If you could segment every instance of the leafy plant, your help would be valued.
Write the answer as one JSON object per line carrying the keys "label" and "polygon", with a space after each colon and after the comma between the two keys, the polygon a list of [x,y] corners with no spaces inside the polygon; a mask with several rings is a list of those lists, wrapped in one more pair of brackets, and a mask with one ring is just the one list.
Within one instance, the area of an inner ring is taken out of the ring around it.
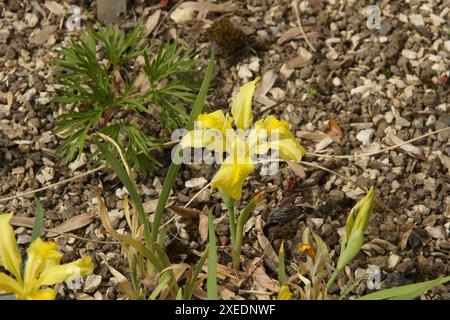
{"label": "leafy plant", "polygon": [[[209,248],[203,255],[195,267],[193,274],[189,273],[184,287],[179,287],[173,271],[178,266],[171,263],[164,249],[164,229],[160,228],[161,214],[165,206],[177,172],[179,168],[172,162],[160,196],[151,227],[150,226],[137,190],[131,175],[127,160],[127,155],[116,141],[108,135],[100,132],[96,141],[97,147],[108,164],[114,171],[131,196],[131,204],[132,208],[130,212],[128,198],[124,199],[123,206],[128,226],[131,231],[131,235],[124,235],[117,232],[111,223],[105,203],[100,194],[96,193],[99,205],[99,214],[102,222],[107,232],[120,242],[127,258],[130,271],[130,282],[127,278],[122,279],[121,286],[130,298],[150,299],[152,300],[162,296],[167,297],[166,291],[170,291],[170,297],[178,299],[191,299],[193,291],[196,285],[201,270],[208,257],[209,265],[217,263],[216,245],[212,241]],[[188,122],[187,127],[192,129],[194,120],[202,110],[211,79],[214,63],[214,51],[211,56],[205,76]],[[143,281],[150,278],[156,279],[157,285],[149,292],[142,288]],[[217,296],[217,285],[214,294],[214,284],[208,278],[208,286],[211,297]],[[116,152],[112,152],[105,143],[112,145]],[[184,264],[181,268],[192,269],[189,265]],[[100,138],[104,139],[106,143],[100,142]],[[214,234],[214,228],[209,232]],[[210,270],[215,270],[213,265]],[[213,271],[209,277],[213,276]]]}
{"label": "leafy plant", "polygon": [[[117,26],[99,27],[87,29],[82,35],[79,41],[72,41],[67,47],[62,49],[63,58],[57,60],[61,74],[57,79],[62,88],[60,94],[54,101],[58,103],[70,104],[72,108],[60,117],[54,131],[66,139],[57,151],[65,155],[68,163],[81,155],[85,147],[86,142],[91,140],[91,136],[96,130],[109,136],[126,150],[126,160],[139,171],[146,173],[150,168],[160,166],[159,161],[151,154],[151,150],[161,146],[163,141],[150,135],[144,124],[151,121],[152,114],[160,113],[161,127],[167,129],[174,129],[185,124],[187,117],[185,107],[194,101],[198,90],[196,82],[192,81],[196,68],[196,62],[189,51],[185,51],[176,43],[147,46],[145,42],[145,30],[140,24],[129,32],[125,32]],[[143,56],[145,61],[141,75],[132,63],[138,56]],[[97,151],[91,154],[91,159],[98,161],[101,157],[101,153]],[[108,149],[115,152],[111,144],[107,142]]]}

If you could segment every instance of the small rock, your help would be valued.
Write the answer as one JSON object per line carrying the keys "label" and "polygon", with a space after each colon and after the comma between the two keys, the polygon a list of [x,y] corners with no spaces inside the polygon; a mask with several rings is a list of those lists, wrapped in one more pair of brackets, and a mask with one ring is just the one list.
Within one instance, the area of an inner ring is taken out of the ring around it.
{"label": "small rock", "polygon": [[185,8],[181,8],[179,7],[174,10],[170,16],[171,19],[178,24],[178,23],[182,23],[190,21],[193,19],[196,12],[194,8],[189,7]]}
{"label": "small rock", "polygon": [[411,50],[407,49],[403,49],[402,52],[402,56],[410,60],[415,60],[417,57],[417,53]]}
{"label": "small rock", "polygon": [[360,131],[356,136],[356,139],[361,142],[362,142],[363,145],[367,145],[371,143],[372,138],[375,132],[375,130],[371,128]]}
{"label": "small rock", "polygon": [[425,24],[424,20],[422,16],[423,15],[417,14],[410,14],[409,17],[411,23],[416,26],[424,26]]}
{"label": "small rock", "polygon": [[248,67],[251,71],[258,72],[259,72],[260,68],[260,59],[257,57],[252,57],[250,60],[250,65],[249,63]]}
{"label": "small rock", "polygon": [[323,225],[324,221],[324,219],[322,218],[311,218],[310,220],[317,229],[318,229]]}
{"label": "small rock", "polygon": [[275,87],[271,89],[270,92],[272,96],[275,100],[283,100],[286,96],[286,95],[285,91],[278,87]]}
{"label": "small rock", "polygon": [[185,182],[185,187],[190,188],[202,188],[207,182],[207,180],[203,177],[199,177],[197,178],[193,178]]}
{"label": "small rock", "polygon": [[295,70],[287,67],[286,64],[283,64],[280,69],[280,72],[281,74],[286,80],[289,79]]}
{"label": "small rock", "polygon": [[422,215],[428,216],[430,212],[430,209],[424,205],[422,205],[424,204],[414,205],[413,210],[414,212],[419,214]]}
{"label": "small rock", "polygon": [[400,260],[400,256],[399,256],[395,254],[391,254],[388,260],[388,267],[391,268],[395,268],[399,262]]}
{"label": "small rock", "polygon": [[437,239],[441,239],[445,238],[443,236],[442,228],[439,226],[434,227],[428,226],[424,228],[425,229],[429,235],[433,238]]}
{"label": "small rock", "polygon": [[242,65],[238,67],[238,75],[240,79],[246,80],[252,77],[253,75],[249,68],[245,65]]}
{"label": "small rock", "polygon": [[88,275],[85,281],[84,290],[86,292],[94,292],[99,286],[102,280],[102,277],[99,275]]}
{"label": "small rock", "polygon": [[431,21],[434,26],[440,26],[443,22],[444,24],[445,20],[439,16],[432,13],[431,12],[430,17]]}

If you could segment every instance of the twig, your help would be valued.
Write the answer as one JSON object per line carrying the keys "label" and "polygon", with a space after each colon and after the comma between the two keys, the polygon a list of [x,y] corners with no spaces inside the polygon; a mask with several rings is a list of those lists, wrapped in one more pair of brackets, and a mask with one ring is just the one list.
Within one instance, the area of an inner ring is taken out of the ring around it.
{"label": "twig", "polygon": [[300,15],[298,6],[299,6],[298,0],[294,0],[291,4],[294,8],[294,10],[297,20],[298,25],[303,36],[306,42],[313,52],[316,52],[316,50],[309,40],[304,30],[300,19]]}
{"label": "twig", "polygon": [[[188,207],[199,195],[211,185],[211,182],[205,186],[190,199],[184,206],[184,208]],[[174,215],[174,216],[170,218],[167,222],[160,226],[159,230],[166,226],[174,220],[177,216],[178,215]]]}
{"label": "twig", "polygon": [[162,25],[174,10],[179,6],[186,0],[182,0],[178,2],[169,10],[169,11],[166,16],[165,15],[155,28],[152,33],[153,33],[153,37],[151,38],[155,38],[157,34],[157,33]]}
{"label": "twig", "polygon": [[[64,233],[45,228],[42,228],[43,231],[56,234],[59,236],[70,238],[73,238],[84,241],[102,244],[109,244],[118,245],[121,243],[120,242],[96,240],[83,237],[68,233]],[[30,229],[34,228],[34,226],[31,226],[23,224],[18,224],[12,223],[12,225],[23,227]]]}
{"label": "twig", "polygon": [[389,151],[398,148],[402,146],[416,141],[427,137],[450,129],[450,127],[446,127],[420,136],[390,147],[374,152],[362,154],[352,155],[329,155],[313,153],[308,152],[307,155],[313,156],[316,157],[328,158],[339,159],[351,159],[355,158],[368,157]]}
{"label": "twig", "polygon": [[2,198],[0,199],[0,203],[7,201],[12,200],[16,198],[28,196],[37,193],[41,191],[47,190],[67,183],[86,176],[90,175],[103,169],[106,168],[106,165],[101,165],[101,166],[67,179],[58,182],[44,187],[29,191],[21,193],[19,193],[13,196]]}
{"label": "twig", "polygon": [[184,206],[185,208],[189,206],[199,195],[211,185],[211,182],[206,185],[190,199]]}
{"label": "twig", "polygon": [[299,161],[297,162],[303,165],[312,167],[323,170],[330,173],[335,175],[342,179],[351,183],[355,185],[360,188],[366,192],[369,190],[355,181],[339,173],[320,165],[314,163],[302,161]]}

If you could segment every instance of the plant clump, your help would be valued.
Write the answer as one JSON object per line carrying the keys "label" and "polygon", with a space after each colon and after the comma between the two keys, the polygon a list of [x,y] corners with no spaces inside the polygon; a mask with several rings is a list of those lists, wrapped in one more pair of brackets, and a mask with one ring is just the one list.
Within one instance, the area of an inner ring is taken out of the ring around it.
{"label": "plant clump", "polygon": [[230,56],[235,54],[244,48],[247,44],[247,37],[245,33],[240,29],[233,24],[228,18],[223,18],[215,22],[214,22],[210,29],[208,34],[209,40],[217,45],[223,52],[226,56]]}

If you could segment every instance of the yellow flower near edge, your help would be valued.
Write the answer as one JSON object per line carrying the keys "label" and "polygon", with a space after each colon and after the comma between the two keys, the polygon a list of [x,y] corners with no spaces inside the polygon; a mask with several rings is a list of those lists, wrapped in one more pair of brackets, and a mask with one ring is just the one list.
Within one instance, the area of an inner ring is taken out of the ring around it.
{"label": "yellow flower near edge", "polygon": [[38,238],[30,245],[27,251],[28,256],[22,274],[22,260],[19,249],[17,245],[13,229],[9,222],[13,214],[0,214],[0,266],[7,270],[12,276],[0,271],[0,291],[4,293],[15,293],[16,299],[23,300],[54,300],[56,296],[56,292],[53,288],[46,287],[89,274],[93,272],[94,267],[90,256],[85,257],[70,263],[61,265],[62,254],[58,252],[56,243],[52,242],[46,242]]}
{"label": "yellow flower near edge", "polygon": [[[197,119],[199,127],[185,135],[180,142],[180,147],[204,147],[213,151],[222,153],[227,150],[228,155],[211,181],[212,188],[219,188],[237,201],[241,198],[243,184],[250,173],[254,171],[255,167],[251,159],[255,155],[268,153],[269,149],[276,150],[283,161],[299,161],[306,152],[291,132],[289,123],[284,120],[279,120],[272,116],[257,121],[251,129],[253,123],[252,106],[253,95],[260,77],[243,85],[240,89],[232,105],[231,111],[232,117],[220,110],[199,115]],[[232,127],[233,122],[237,130],[237,134]],[[271,141],[266,141],[270,135]]]}

